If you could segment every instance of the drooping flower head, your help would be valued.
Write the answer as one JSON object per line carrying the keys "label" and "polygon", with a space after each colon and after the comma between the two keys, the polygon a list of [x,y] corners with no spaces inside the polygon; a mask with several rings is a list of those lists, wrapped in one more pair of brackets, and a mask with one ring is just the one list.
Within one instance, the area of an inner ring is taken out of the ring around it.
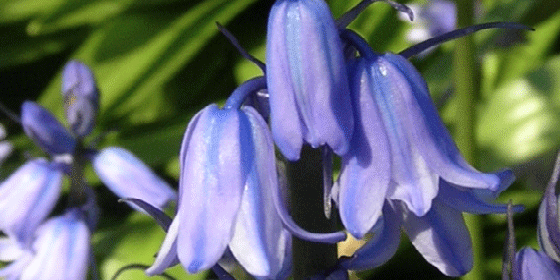
{"label": "drooping flower head", "polygon": [[351,143],[352,150],[342,158],[343,162],[340,177],[340,209],[342,221],[351,233],[360,238],[374,225],[380,215],[385,198],[394,199],[404,202],[409,210],[417,216],[423,216],[431,209],[432,200],[437,196],[441,180],[461,189],[478,189],[496,191],[501,185],[501,178],[495,174],[483,174],[473,169],[462,157],[441,120],[429,94],[425,81],[409,62],[402,56],[388,53],[383,55],[375,54],[368,48],[363,51],[363,55],[350,63],[349,67],[351,91],[355,108],[356,130]]}
{"label": "drooping flower head", "polygon": [[0,184],[0,220],[0,231],[4,232],[7,236],[24,244],[28,244],[31,240],[36,229],[50,213],[54,207],[60,194],[60,187],[63,173],[52,163],[47,162],[45,159],[38,158],[29,161]]}
{"label": "drooping flower head", "polygon": [[93,129],[99,105],[99,93],[91,70],[83,63],[76,61],[71,61],[65,65],[62,75],[62,92],[64,99],[67,120],[70,126],[71,132],[78,137],[83,137],[89,134]]}
{"label": "drooping flower head", "polygon": [[338,34],[338,30],[326,3],[322,0],[278,0],[273,6],[269,16],[267,38],[266,72],[268,91],[270,95],[271,127],[275,143],[286,158],[293,161],[299,159],[301,147],[305,142],[316,148],[327,144],[338,155],[344,154],[348,149],[353,129],[353,118],[341,41]]}
{"label": "drooping flower head", "polygon": [[21,248],[20,243],[9,238],[0,238],[0,260],[11,263],[0,269],[0,279],[18,279],[23,280],[46,279],[86,280],[90,255],[90,230],[84,221],[82,209],[71,208],[64,215],[49,219],[34,232],[34,240],[31,248]]}
{"label": "drooping flower head", "polygon": [[41,106],[31,101],[26,101],[22,104],[21,113],[21,122],[25,133],[41,147],[43,151],[53,156],[73,153],[76,143],[75,139],[71,136],[61,123],[47,110]]}
{"label": "drooping flower head", "polygon": [[[228,248],[239,262],[250,274],[260,277],[273,277],[279,273],[287,254],[286,248],[289,243],[289,234],[285,231],[272,203],[272,193],[278,186],[272,138],[264,119],[251,107],[246,106],[239,109],[238,99],[233,106],[229,101],[222,110],[215,105],[207,106],[192,118],[184,136],[180,153],[179,203],[177,213],[170,226],[162,247],[154,264],[147,272],[150,275],[158,274],[173,264],[177,258],[189,273],[195,273],[214,266]],[[264,78],[253,80],[240,87],[238,91],[253,91],[264,87]],[[230,100],[235,99],[235,93]]]}
{"label": "drooping flower head", "polygon": [[515,236],[512,213],[508,212],[508,235],[506,241],[508,251],[504,256],[504,266],[502,279],[524,280],[541,279],[560,279],[559,243],[560,239],[560,221],[558,218],[558,198],[555,192],[560,174],[560,152],[557,157],[555,166],[551,178],[545,191],[539,208],[537,234],[539,244],[542,250],[540,251],[528,247],[524,247],[515,254]]}
{"label": "drooping flower head", "polygon": [[348,68],[350,88],[354,110],[355,129],[349,153],[342,156],[342,166],[338,182],[339,194],[337,199],[343,224],[351,234],[359,238],[372,231],[376,237],[355,253],[353,257],[343,261],[342,265],[349,269],[366,269],[380,265],[393,255],[398,246],[401,223],[413,244],[425,259],[446,275],[457,276],[467,273],[472,267],[472,247],[469,234],[462,218],[462,212],[482,214],[507,212],[506,206],[489,204],[488,200],[494,199],[514,181],[513,172],[506,170],[491,174],[484,174],[474,169],[463,159],[440,118],[430,96],[426,83],[418,72],[406,58],[419,53],[428,47],[486,28],[527,28],[516,24],[492,23],[454,31],[432,39],[403,51],[400,55],[375,53],[360,36],[348,30],[342,31],[342,38],[357,49],[360,55],[349,62]]}
{"label": "drooping flower head", "polygon": [[[63,171],[69,175],[73,158],[77,156],[91,160],[98,175],[108,188],[122,198],[136,198],[144,200],[157,207],[165,207],[168,202],[176,199],[176,195],[171,186],[156,175],[143,163],[128,151],[122,148],[110,147],[98,151],[92,148],[84,150],[85,154],[74,154],[77,141],[51,113],[41,106],[31,101],[26,101],[22,106],[22,123],[25,131],[43,150],[54,156],[54,167]],[[59,160],[59,155],[67,155],[70,159]]]}

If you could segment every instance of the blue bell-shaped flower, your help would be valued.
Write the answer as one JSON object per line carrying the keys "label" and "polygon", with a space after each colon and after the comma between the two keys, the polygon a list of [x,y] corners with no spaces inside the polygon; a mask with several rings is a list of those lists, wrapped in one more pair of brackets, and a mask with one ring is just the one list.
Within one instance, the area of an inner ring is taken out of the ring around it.
{"label": "blue bell-shaped flower", "polygon": [[62,216],[55,217],[48,220],[38,228],[34,235],[34,240],[31,248],[18,247],[18,243],[8,238],[0,238],[0,260],[11,263],[0,269],[0,279],[18,279],[23,280],[46,279],[83,280],[87,279],[87,273],[90,262],[90,232],[84,220],[80,209],[71,208]]}
{"label": "blue bell-shaped flower", "polygon": [[150,275],[160,274],[166,268],[175,264],[178,259],[189,273],[195,273],[214,266],[229,247],[233,255],[248,272],[256,277],[273,278],[282,271],[282,266],[289,253],[290,236],[284,228],[272,202],[272,194],[278,183],[272,138],[264,119],[251,107],[239,108],[227,106],[223,109],[211,104],[194,116],[189,124],[182,143],[180,154],[179,200],[177,214],[168,228],[168,232],[153,266],[146,271]]}
{"label": "blue bell-shaped flower", "polygon": [[493,174],[485,174],[477,171],[463,159],[440,118],[429,94],[426,83],[415,68],[402,56],[388,53],[383,55],[375,54],[364,41],[353,33],[347,33],[349,39],[354,40],[358,46],[361,56],[350,62],[349,67],[350,84],[353,101],[356,127],[349,152],[342,157],[342,165],[339,180],[339,206],[342,222],[351,234],[360,239],[370,230],[380,217],[385,198],[402,201],[413,214],[419,217],[423,216],[430,211],[433,199],[438,195],[439,186],[444,182],[460,190],[474,189],[496,191],[507,182],[511,183],[511,175]]}
{"label": "blue bell-shaped flower", "polygon": [[78,137],[83,137],[89,134],[93,129],[99,106],[99,95],[94,78],[93,74],[89,68],[83,63],[76,61],[70,61],[65,66],[62,73],[62,92],[64,99],[67,120],[70,126],[70,130]]}
{"label": "blue bell-shaped flower", "polygon": [[52,211],[60,194],[60,187],[63,173],[52,164],[41,158],[37,158],[29,161],[18,169],[13,174],[0,184],[0,217],[0,230],[10,237],[25,245],[32,240],[35,230]]}
{"label": "blue bell-shaped flower", "polygon": [[279,0],[273,6],[269,16],[267,36],[266,73],[271,114],[270,118],[272,133],[276,144],[284,156],[291,161],[298,160],[303,142],[309,143],[314,148],[327,144],[337,155],[344,155],[348,149],[353,130],[353,117],[342,45],[337,28],[326,3],[322,0]]}
{"label": "blue bell-shaped flower", "polygon": [[53,156],[65,154],[72,154],[74,150],[76,142],[75,140],[64,127],[51,113],[41,106],[31,101],[26,101],[22,104],[21,115],[21,121],[24,132],[40,146],[44,151]]}

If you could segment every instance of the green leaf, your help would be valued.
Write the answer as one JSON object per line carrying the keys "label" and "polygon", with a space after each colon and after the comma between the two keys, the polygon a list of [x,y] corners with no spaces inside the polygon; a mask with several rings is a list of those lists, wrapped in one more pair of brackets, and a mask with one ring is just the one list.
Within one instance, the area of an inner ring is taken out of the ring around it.
{"label": "green leaf", "polygon": [[534,72],[528,74],[523,78],[506,84],[495,91],[489,98],[487,105],[483,107],[479,120],[477,137],[486,156],[481,158],[486,159],[491,155],[500,163],[504,165],[514,165],[523,163],[531,159],[551,151],[560,145],[560,82],[560,57],[557,56]]}
{"label": "green leaf", "polygon": [[[77,52],[74,56],[89,65],[95,73],[101,93],[101,111],[106,112],[100,116],[100,124],[116,118],[123,117],[134,123],[149,122],[161,117],[168,116],[176,109],[164,94],[164,88],[184,66],[193,60],[196,56],[218,32],[215,24],[216,20],[226,24],[238,13],[256,0],[240,0],[224,2],[219,0],[203,2],[181,14],[146,12],[133,12],[124,14],[94,32]],[[61,97],[59,92],[60,80],[56,78],[40,99],[41,103],[61,113]],[[199,69],[199,75],[205,75],[203,69]]]}
{"label": "green leaf", "polygon": [[[113,228],[101,230],[94,234],[93,241],[95,258],[103,260],[98,265],[100,272],[101,279],[110,279],[116,273],[118,269],[131,264],[140,264],[150,266],[154,260],[154,256],[158,251],[163,240],[165,234],[161,228],[151,218],[143,214],[133,213],[124,224]],[[205,272],[194,275],[187,275],[181,265],[179,265],[164,271],[177,279],[187,279],[192,280],[205,278],[206,274]],[[130,280],[155,279],[145,275],[143,271],[135,269],[123,273],[116,279],[121,280]]]}

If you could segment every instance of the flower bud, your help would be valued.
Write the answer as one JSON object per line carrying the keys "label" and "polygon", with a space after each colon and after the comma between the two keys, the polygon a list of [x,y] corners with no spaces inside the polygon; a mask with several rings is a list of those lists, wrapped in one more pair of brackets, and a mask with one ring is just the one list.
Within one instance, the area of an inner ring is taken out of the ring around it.
{"label": "flower bud", "polygon": [[37,143],[43,150],[51,155],[72,154],[75,147],[75,140],[64,127],[51,113],[41,106],[31,101],[25,101],[22,106],[21,119],[23,129],[27,135]]}
{"label": "flower bud", "polygon": [[99,102],[99,97],[98,90],[96,86],[93,74],[89,68],[83,63],[76,61],[70,61],[64,68],[62,75],[62,93],[64,98],[67,120],[70,126],[70,130],[78,137],[83,137],[89,134],[93,129],[98,110]]}

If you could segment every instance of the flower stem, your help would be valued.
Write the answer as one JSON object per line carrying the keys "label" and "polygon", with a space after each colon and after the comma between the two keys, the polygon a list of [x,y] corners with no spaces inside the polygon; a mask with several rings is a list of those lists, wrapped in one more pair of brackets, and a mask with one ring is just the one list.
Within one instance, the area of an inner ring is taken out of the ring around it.
{"label": "flower stem", "polygon": [[[290,188],[290,202],[289,204],[294,221],[305,229],[312,232],[333,232],[336,230],[335,225],[336,218],[326,219],[324,214],[323,193],[322,155],[320,149],[312,149],[305,145],[302,150],[300,160],[296,162],[289,162],[287,165],[287,175]],[[336,265],[337,259],[337,244],[314,243],[302,240],[294,237],[292,243],[293,269],[293,276],[295,280],[307,278],[330,270]]]}
{"label": "flower stem", "polygon": [[[457,106],[455,123],[456,125],[456,142],[465,159],[470,163],[475,165],[476,146],[474,129],[475,119],[475,108],[480,88],[478,67],[476,63],[474,40],[472,36],[457,39],[455,42],[454,66],[454,86]],[[468,280],[480,280],[485,279],[484,272],[484,262],[482,222],[481,217],[473,215],[465,215],[465,220],[473,241],[474,266],[472,270],[461,279]],[[474,10],[474,0],[456,0],[457,8],[457,19],[458,27],[470,26],[473,24]]]}
{"label": "flower stem", "polygon": [[68,201],[68,205],[70,208],[75,207],[79,207],[85,204],[87,200],[87,189],[88,187],[85,181],[83,176],[84,168],[86,163],[85,150],[81,141],[77,141],[75,151],[73,157],[73,162],[71,167],[70,180],[70,187]]}

